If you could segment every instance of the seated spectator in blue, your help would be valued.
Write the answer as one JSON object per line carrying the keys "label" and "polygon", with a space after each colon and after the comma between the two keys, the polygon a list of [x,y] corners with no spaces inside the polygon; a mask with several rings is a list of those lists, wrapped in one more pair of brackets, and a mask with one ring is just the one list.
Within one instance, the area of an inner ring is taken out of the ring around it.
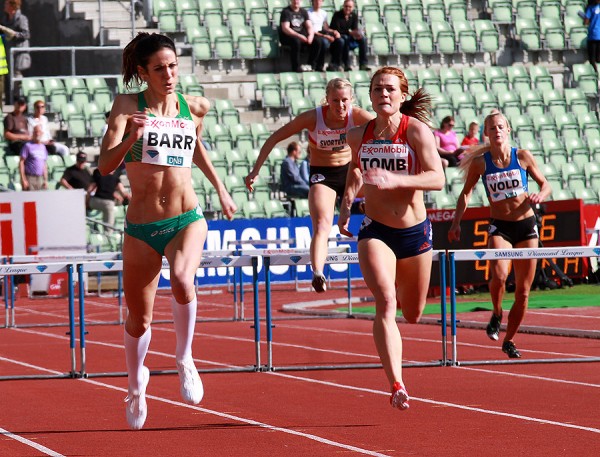
{"label": "seated spectator in blue", "polygon": [[335,40],[340,38],[340,33],[336,30],[330,28],[328,20],[328,12],[321,8],[323,4],[324,0],[312,0],[312,5],[308,10],[309,18],[312,24],[315,35],[314,40],[320,40],[322,43],[322,52],[316,65],[316,71],[324,71],[324,65],[325,55],[330,46]]}
{"label": "seated spectator in blue", "polygon": [[331,53],[331,63],[328,70],[335,71],[341,70],[340,64],[343,64],[344,70],[348,71],[352,70],[350,63],[350,51],[359,48],[359,69],[369,71],[368,62],[368,52],[367,39],[364,35],[359,26],[358,14],[354,10],[355,6],[353,0],[345,0],[342,9],[334,13],[329,25],[331,29],[338,31],[341,36],[333,42],[330,49]]}
{"label": "seated spectator in blue", "polygon": [[3,122],[4,126],[4,136],[7,143],[6,155],[20,155],[21,149],[26,142],[31,140],[31,136],[29,132],[27,118],[24,114],[27,108],[27,100],[23,97],[16,97],[14,101],[14,110],[6,115]]}
{"label": "seated spectator in blue", "polygon": [[64,157],[70,154],[69,148],[65,145],[54,141],[50,132],[49,121],[45,114],[46,106],[44,100],[38,100],[34,102],[34,113],[28,119],[30,133],[36,125],[40,125],[42,128],[42,142],[46,147],[49,155],[57,154]]}
{"label": "seated spectator in blue", "polygon": [[588,26],[587,46],[588,54],[588,59],[598,74],[598,62],[600,62],[600,0],[590,0],[585,12],[584,24]]}
{"label": "seated spectator in blue", "polygon": [[300,175],[300,170],[297,161],[301,155],[301,148],[298,142],[291,142],[287,148],[287,156],[282,163],[280,173],[280,187],[282,191],[286,193],[288,197],[308,198],[309,191],[309,187],[308,183],[304,181]]}
{"label": "seated spectator in blue", "polygon": [[19,167],[22,189],[25,191],[43,190],[48,188],[48,178],[47,159],[48,155],[46,147],[41,141],[43,132],[41,126],[36,126],[33,130],[33,135],[32,140],[25,143],[21,150]]}
{"label": "seated spectator in blue", "polygon": [[[320,61],[322,67],[324,60],[324,52],[322,40],[315,40],[313,27],[306,10],[300,7],[301,0],[290,0],[289,6],[281,10],[280,20],[279,35],[280,41],[282,45],[290,47],[291,69],[294,72],[317,70]],[[307,46],[309,50],[308,66],[300,65],[300,55],[303,46]]]}

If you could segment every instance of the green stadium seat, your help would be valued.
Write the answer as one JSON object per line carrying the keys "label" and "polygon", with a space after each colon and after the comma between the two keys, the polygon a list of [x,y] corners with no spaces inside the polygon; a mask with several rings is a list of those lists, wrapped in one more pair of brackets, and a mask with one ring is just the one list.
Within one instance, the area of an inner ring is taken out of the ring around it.
{"label": "green stadium seat", "polygon": [[408,24],[409,28],[415,47],[415,52],[419,54],[433,54],[435,50],[433,35],[429,24],[422,20],[412,19],[409,22],[408,17],[406,21]]}
{"label": "green stadium seat", "polygon": [[515,28],[518,39],[520,39],[522,49],[529,51],[538,51],[542,49],[541,43],[540,30],[535,20],[523,18],[518,16],[515,23]]}
{"label": "green stadium seat", "polygon": [[549,18],[562,19],[562,6],[560,1],[556,0],[538,0],[538,8],[540,20],[543,20],[543,18]]}
{"label": "green stadium seat", "polygon": [[470,54],[475,54],[478,50],[478,40],[477,35],[471,21],[467,20],[460,20],[456,19],[451,23],[455,32],[456,41],[458,44],[458,50],[463,53]]}
{"label": "green stadium seat", "polygon": [[266,214],[268,218],[289,217],[288,213],[280,200],[270,200],[263,203],[263,207]]}
{"label": "green stadium seat", "polygon": [[456,92],[464,93],[464,85],[461,73],[458,72],[455,68],[451,67],[441,67],[439,71],[439,76],[441,84],[443,87],[445,92],[452,94]]}
{"label": "green stadium seat", "polygon": [[598,195],[595,190],[586,188],[581,189],[576,189],[575,194],[576,198],[583,200],[584,204],[599,204],[599,199]]}
{"label": "green stadium seat", "polygon": [[412,42],[409,30],[405,24],[401,22],[394,23],[389,21],[387,24],[388,29],[388,33],[391,39],[393,46],[396,55],[407,55],[412,53]]}
{"label": "green stadium seat", "polygon": [[437,45],[438,52],[442,54],[453,54],[456,49],[454,32],[450,24],[444,20],[438,19],[431,19],[431,29],[434,41]]}
{"label": "green stadium seat", "polygon": [[263,218],[267,218],[264,208],[259,202],[252,200],[248,200],[242,203],[241,212],[244,218],[249,219]]}
{"label": "green stadium seat", "polygon": [[541,34],[544,36],[544,45],[546,49],[555,50],[561,50],[565,49],[565,31],[561,21],[560,17],[540,17],[539,21]]}
{"label": "green stadium seat", "polygon": [[538,16],[537,11],[537,6],[536,1],[526,0],[513,0],[513,2],[515,9],[516,20],[522,19],[529,20],[537,20]]}
{"label": "green stadium seat", "polygon": [[573,64],[572,69],[573,80],[576,82],[578,88],[582,90],[587,95],[597,95],[598,91],[598,76],[592,65],[589,62]]}
{"label": "green stadium seat", "polygon": [[554,89],[554,81],[547,68],[543,66],[539,65],[533,65],[529,67],[529,72],[533,87],[541,91],[550,90]]}
{"label": "green stadium seat", "polygon": [[314,102],[308,97],[296,97],[291,99],[290,106],[290,111],[291,115],[295,117],[303,112],[311,109],[315,107]]}
{"label": "green stadium seat", "polygon": [[491,11],[491,19],[494,23],[503,24],[509,24],[513,23],[513,8],[511,0],[488,0],[487,4]]}
{"label": "green stadium seat", "polygon": [[223,25],[214,24],[208,26],[208,33],[215,57],[221,59],[230,60],[234,58],[234,47],[233,38],[227,26]]}
{"label": "green stadium seat", "polygon": [[488,19],[478,19],[474,21],[475,29],[480,46],[480,49],[485,52],[496,53],[499,49],[499,33],[492,21]]}
{"label": "green stadium seat", "polygon": [[374,55],[381,56],[386,56],[390,54],[390,50],[388,34],[385,26],[378,21],[373,20],[370,22],[365,22],[365,29],[368,41],[368,42]]}
{"label": "green stadium seat", "polygon": [[553,89],[551,90],[547,90],[542,92],[543,101],[549,112],[554,115],[566,113],[567,107],[562,91]]}
{"label": "green stadium seat", "polygon": [[525,67],[521,64],[514,64],[507,67],[506,71],[508,79],[513,90],[519,91],[531,88],[531,79],[529,73]]}

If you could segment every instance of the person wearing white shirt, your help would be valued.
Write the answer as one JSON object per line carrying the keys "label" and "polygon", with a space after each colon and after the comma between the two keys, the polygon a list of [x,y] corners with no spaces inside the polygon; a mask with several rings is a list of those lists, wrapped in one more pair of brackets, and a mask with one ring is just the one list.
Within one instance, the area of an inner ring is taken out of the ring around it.
{"label": "person wearing white shirt", "polygon": [[315,32],[315,39],[321,40],[323,51],[317,64],[316,69],[318,71],[324,71],[324,61],[325,55],[331,44],[335,39],[340,38],[339,32],[330,28],[328,20],[328,13],[321,8],[324,0],[312,0],[312,5],[308,10],[309,18],[313,25],[313,29]]}
{"label": "person wearing white shirt", "polygon": [[57,154],[63,156],[63,157],[69,155],[70,151],[66,145],[57,142],[53,139],[49,129],[49,122],[47,116],[45,116],[45,102],[42,100],[37,100],[34,104],[34,114],[28,118],[28,128],[30,133],[32,133],[35,126],[40,125],[42,129],[41,143],[45,145],[47,150],[48,154]]}

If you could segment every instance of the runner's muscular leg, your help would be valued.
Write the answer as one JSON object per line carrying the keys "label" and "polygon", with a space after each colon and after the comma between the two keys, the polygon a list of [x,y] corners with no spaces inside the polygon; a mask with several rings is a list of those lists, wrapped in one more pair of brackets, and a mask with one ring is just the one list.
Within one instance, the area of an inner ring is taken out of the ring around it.
{"label": "runner's muscular leg", "polygon": [[133,337],[138,338],[145,333],[151,322],[154,302],[162,263],[162,257],[145,242],[125,234],[123,246],[123,288],[128,310],[128,314],[125,326],[127,333]]}
{"label": "runner's muscular leg", "polygon": [[358,242],[358,250],[361,270],[366,283],[375,298],[376,306],[376,314],[373,325],[374,341],[385,372],[391,387],[395,381],[402,382],[402,340],[396,321],[396,296],[395,277],[396,259],[394,254],[382,241],[374,239],[365,239]]}
{"label": "runner's muscular leg", "polygon": [[324,265],[328,250],[328,240],[333,222],[335,202],[337,194],[334,190],[322,184],[315,184],[310,187],[309,196],[309,207],[313,230],[313,235],[310,248],[311,260],[313,271],[317,270],[323,272]]}
{"label": "runner's muscular leg", "polygon": [[180,231],[169,243],[165,249],[165,255],[169,261],[170,267],[170,275],[172,293],[178,303],[189,303],[195,297],[194,282],[195,273],[199,266],[208,229],[206,219],[203,218],[190,224]]}
{"label": "runner's muscular leg", "polygon": [[[489,286],[494,315],[500,315],[502,310],[502,302],[506,288],[505,284],[510,270],[510,260],[496,260],[491,262],[491,277],[489,282]],[[500,236],[492,236],[489,238],[488,247],[491,249],[509,249],[513,247],[510,243]]]}
{"label": "runner's muscular leg", "polygon": [[[528,300],[531,286],[535,277],[537,259],[513,260],[513,266],[515,278],[515,300],[509,313],[505,338],[505,341],[511,341],[516,334],[524,318],[528,304]],[[526,240],[516,245],[517,248],[533,248],[538,247],[538,238],[530,240]]]}
{"label": "runner's muscular leg", "polygon": [[421,317],[426,304],[427,293],[429,288],[433,253],[429,251],[420,255],[398,260],[396,268],[397,302],[402,311],[404,318],[410,323],[417,323]]}

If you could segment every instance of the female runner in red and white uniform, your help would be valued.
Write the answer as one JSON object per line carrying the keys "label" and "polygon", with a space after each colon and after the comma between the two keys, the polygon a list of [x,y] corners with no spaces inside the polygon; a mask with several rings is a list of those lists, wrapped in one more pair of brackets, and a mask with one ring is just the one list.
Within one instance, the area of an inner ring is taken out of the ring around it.
{"label": "female runner in red and white uniform", "polygon": [[345,79],[335,78],[328,82],[326,89],[326,104],[304,112],[276,131],[265,141],[254,166],[246,178],[246,186],[251,190],[261,167],[274,147],[286,139],[307,129],[309,133],[310,175],[309,207],[313,229],[310,249],[313,272],[313,288],[318,292],[323,292],[327,289],[323,269],[328,249],[328,240],[333,222],[336,199],[343,194],[348,164],[351,159],[351,152],[346,140],[347,133],[352,127],[360,125],[373,118],[372,114],[358,107],[352,107],[353,92],[351,83]]}
{"label": "female runner in red and white uniform", "polygon": [[392,392],[390,399],[392,406],[403,410],[409,407],[409,398],[402,377],[402,340],[396,321],[396,310],[400,308],[406,320],[415,324],[421,317],[426,301],[432,263],[432,248],[431,225],[427,217],[423,196],[424,190],[439,190],[444,186],[445,178],[441,161],[431,129],[426,123],[430,99],[421,88],[408,101],[408,80],[399,68],[383,67],[375,72],[371,80],[370,97],[377,117],[365,125],[351,130],[347,137],[353,156],[348,173],[346,188],[342,202],[338,224],[343,235],[352,236],[348,229],[351,205],[357,192],[363,187],[365,198],[365,216],[358,235],[358,250],[359,262],[364,279],[375,298],[376,312],[373,328],[374,340]]}

